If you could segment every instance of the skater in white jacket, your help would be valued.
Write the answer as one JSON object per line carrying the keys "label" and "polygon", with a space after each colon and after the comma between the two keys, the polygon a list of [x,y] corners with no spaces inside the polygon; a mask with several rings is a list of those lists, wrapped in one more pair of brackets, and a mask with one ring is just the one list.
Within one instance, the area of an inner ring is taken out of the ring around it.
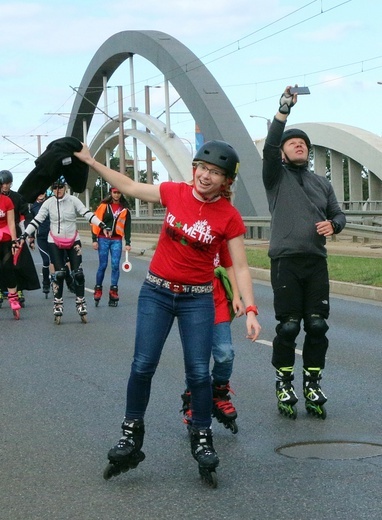
{"label": "skater in white jacket", "polygon": [[53,286],[54,302],[53,311],[56,323],[60,323],[63,312],[63,287],[66,274],[65,265],[69,259],[75,288],[76,300],[76,307],[82,322],[86,323],[86,316],[87,312],[84,294],[85,280],[82,265],[82,255],[80,238],[77,228],[76,219],[78,214],[86,218],[90,223],[99,226],[104,232],[107,237],[109,233],[105,224],[76,197],[66,193],[67,184],[65,178],[61,177],[52,184],[53,197],[48,198],[42,205],[36,217],[30,223],[21,237],[22,241],[28,236],[34,233],[46,218],[50,218],[50,229],[48,237],[52,261],[55,271],[53,278]]}

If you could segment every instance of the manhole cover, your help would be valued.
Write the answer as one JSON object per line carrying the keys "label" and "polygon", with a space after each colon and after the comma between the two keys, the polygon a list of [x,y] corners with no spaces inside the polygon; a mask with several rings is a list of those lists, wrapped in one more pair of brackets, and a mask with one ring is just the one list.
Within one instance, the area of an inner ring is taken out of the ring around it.
{"label": "manhole cover", "polygon": [[281,446],[275,450],[278,454],[293,458],[304,459],[342,460],[353,459],[358,459],[372,457],[382,456],[382,445],[374,443],[345,441],[319,441],[315,442],[307,442],[297,443]]}

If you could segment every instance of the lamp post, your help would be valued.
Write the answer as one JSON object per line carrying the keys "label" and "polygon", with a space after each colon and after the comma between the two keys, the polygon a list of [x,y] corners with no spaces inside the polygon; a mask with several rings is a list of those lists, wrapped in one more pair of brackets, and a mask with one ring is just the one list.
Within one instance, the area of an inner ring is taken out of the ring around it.
{"label": "lamp post", "polygon": [[[147,184],[153,184],[152,156],[152,152],[150,148],[146,146],[146,166],[147,180]],[[162,88],[158,85],[159,86],[144,85],[145,97],[145,113],[150,116],[150,101],[149,88]],[[153,216],[153,203],[149,201],[148,206],[148,216]],[[150,129],[146,127],[146,132],[150,134]]]}
{"label": "lamp post", "polygon": [[270,119],[263,116],[255,115],[250,115],[251,118],[260,118],[266,120],[267,124],[267,131],[268,133],[271,124],[271,120]]}

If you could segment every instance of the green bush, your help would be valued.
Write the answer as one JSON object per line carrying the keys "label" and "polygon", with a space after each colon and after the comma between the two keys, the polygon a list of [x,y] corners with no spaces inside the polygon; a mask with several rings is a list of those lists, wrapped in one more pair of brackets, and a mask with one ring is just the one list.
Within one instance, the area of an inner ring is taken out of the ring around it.
{"label": "green bush", "polygon": [[[382,261],[378,258],[371,258],[346,256],[328,255],[328,262],[329,276],[330,280],[382,287]],[[259,268],[270,269],[270,260],[268,256],[267,249],[261,248],[247,248],[246,251],[249,266]]]}

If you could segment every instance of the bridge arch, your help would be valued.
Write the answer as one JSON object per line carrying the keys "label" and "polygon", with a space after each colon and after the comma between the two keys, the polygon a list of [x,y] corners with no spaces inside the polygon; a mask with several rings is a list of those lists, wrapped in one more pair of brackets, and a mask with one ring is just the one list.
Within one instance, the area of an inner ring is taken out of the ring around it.
{"label": "bridge arch", "polygon": [[240,170],[236,189],[235,204],[243,215],[264,215],[269,213],[261,176],[261,158],[238,114],[220,86],[209,71],[191,51],[176,39],[165,33],[158,31],[124,31],[114,35],[104,42],[92,59],[86,70],[74,102],[66,135],[83,139],[84,122],[89,129],[97,105],[103,92],[104,78],[108,80],[124,61],[136,54],[148,60],[162,72],[165,79],[171,83],[180,95],[204,135],[205,140],[220,139],[227,141],[237,150],[240,158]]}

